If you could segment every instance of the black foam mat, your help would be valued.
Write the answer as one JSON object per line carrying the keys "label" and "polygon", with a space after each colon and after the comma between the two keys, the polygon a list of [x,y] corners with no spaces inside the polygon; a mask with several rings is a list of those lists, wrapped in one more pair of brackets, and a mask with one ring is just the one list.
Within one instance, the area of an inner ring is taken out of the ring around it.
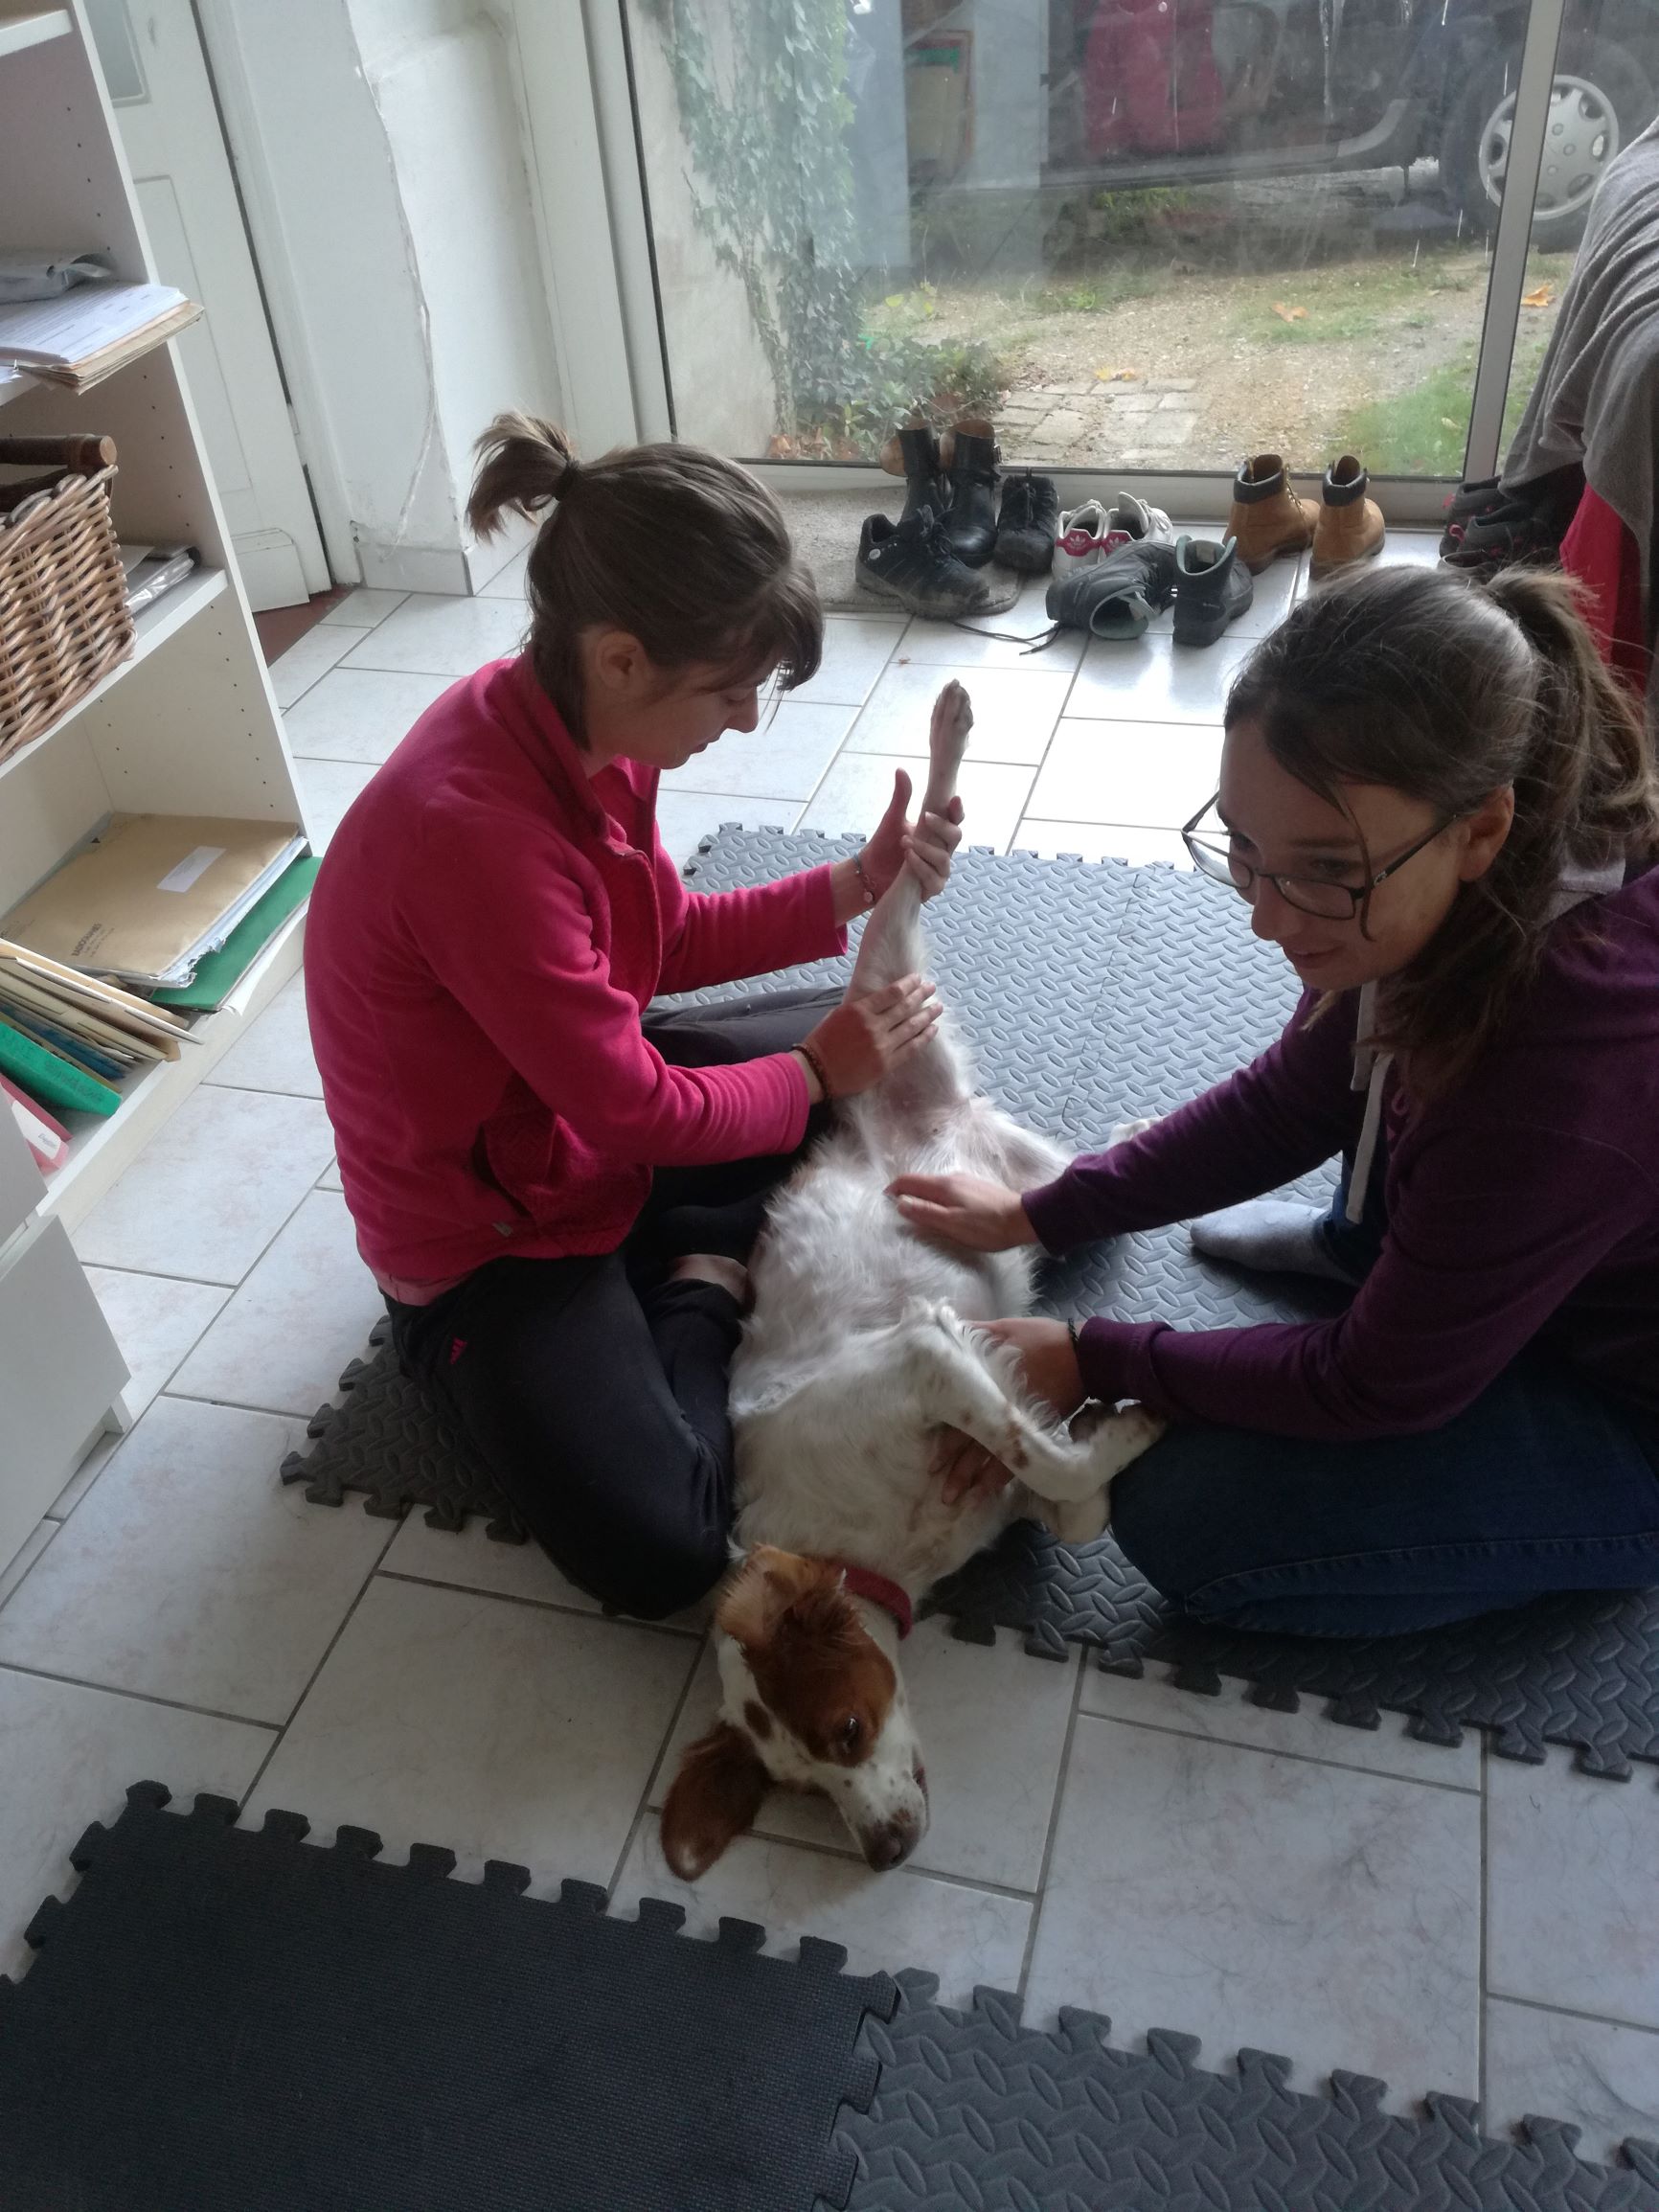
{"label": "black foam mat", "polygon": [[1141,2052],[1111,2047],[1102,2017],[1064,2009],[1053,2034],[1022,2028],[1015,1997],[981,1989],[966,2012],[938,2007],[926,1973],[847,1975],[841,1948],[804,1937],[794,1960],[761,1956],[763,1929],[728,1919],[713,1942],[687,1938],[679,1907],[642,1900],[636,1920],[607,1917],[600,1888],[567,1881],[557,1900],[527,1897],[525,1870],[491,1862],[481,1884],[455,1880],[449,1852],[417,1844],[403,1865],[384,1862],[373,1833],[342,1828],[331,1849],[308,1844],[302,1817],[272,1812],[259,1831],[235,1830],[232,1801],[200,1795],[185,1814],[152,1783],[136,1785],[115,1824],[89,1828],[71,1859],[82,1881],[66,1905],[49,1900],[28,1930],[40,1954],[18,1984],[0,1979],[0,2203],[17,2212],[1655,2212],[1659,2145],[1627,2141],[1609,2166],[1579,2161],[1573,2126],[1530,2118],[1511,2141],[1483,2137],[1472,2104],[1432,2091],[1419,2112],[1386,2114],[1379,2081],[1337,2071],[1320,2094],[1292,2091],[1287,2060],[1246,2048],[1230,2075],[1201,2071],[1193,2038],[1153,2029]]}
{"label": "black foam mat", "polygon": [[8,2212],[796,2212],[847,2202],[855,2155],[832,2137],[838,2107],[869,2102],[876,2068],[855,2046],[864,2015],[890,2015],[898,1995],[890,1977],[845,1975],[841,1947],[807,1940],[796,1962],[758,1955],[763,1929],[727,1920],[713,1943],[683,1937],[680,1907],[645,1901],[635,1921],[605,1916],[602,1889],[567,1881],[557,1900],[527,1898],[525,1869],[491,1863],[481,1884],[451,1879],[452,1854],[417,1845],[404,1865],[379,1860],[376,1836],[344,1828],[331,1850],[305,1843],[305,1820],[272,1812],[260,1831],[235,1830],[233,1802],[198,1795],[189,1815],[166,1812],[167,1790],[144,1783],[112,1828],[91,1827],[72,1856],[82,1881],[66,1906],[48,1901],[28,1932],[41,1953],[18,1984],[0,1980],[0,2202]]}
{"label": "black foam mat", "polygon": [[[1245,1061],[1278,1034],[1295,1002],[1297,986],[1276,951],[1252,938],[1239,903],[1224,889],[1172,869],[965,852],[928,919],[940,983],[975,1048],[985,1087],[1005,1108],[1080,1150],[1101,1143],[1115,1121],[1168,1110]],[[1474,1622],[1398,1638],[1348,1642],[1261,1636],[1199,1626],[1174,1614],[1108,1539],[1075,1549],[1024,1523],[933,1595],[932,1605],[971,1640],[1011,1628],[1046,1656],[1081,1643],[1109,1670],[1136,1676],[1148,1661],[1175,1666],[1183,1686],[1218,1692],[1223,1676],[1244,1679],[1257,1702],[1292,1710],[1304,1693],[1325,1699],[1334,1720],[1375,1728],[1383,1709],[1410,1714],[1415,1735],[1451,1745],[1478,1725],[1504,1756],[1537,1762],[1550,1742],[1573,1746],[1586,1770],[1625,1778],[1633,1759],[1659,1760],[1659,1592],[1554,1597]],[[344,1404],[319,1409],[309,1454],[291,1456],[283,1471],[317,1501],[339,1505],[348,1490],[365,1493],[371,1512],[398,1515],[420,1503],[435,1525],[458,1528],[472,1512],[489,1516],[492,1534],[521,1541],[523,1533],[466,1447],[397,1370],[380,1330],[371,1360],[347,1371]],[[1043,1303],[1062,1315],[1110,1314],[1197,1329],[1329,1312],[1340,1295],[1316,1283],[1245,1275],[1198,1260],[1178,1228],[1084,1249],[1047,1270]],[[707,891],[754,883],[856,850],[858,841],[725,827],[688,864],[687,880]],[[767,985],[821,983],[850,974],[851,956],[790,970]],[[1329,1194],[1329,1170],[1299,1186],[1312,1199]]]}

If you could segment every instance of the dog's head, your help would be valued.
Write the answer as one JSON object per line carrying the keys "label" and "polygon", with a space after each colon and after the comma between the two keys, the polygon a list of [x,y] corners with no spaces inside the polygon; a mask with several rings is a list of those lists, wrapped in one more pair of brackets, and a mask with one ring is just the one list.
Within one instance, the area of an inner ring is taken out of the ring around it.
{"label": "dog's head", "polygon": [[716,1613],[722,1688],[721,1719],[685,1753],[664,1806],[661,1827],[663,1853],[672,1871],[688,1881],[699,1877],[753,1821],[769,1788],[777,1784],[822,1793],[837,1807],[871,1867],[884,1871],[908,1858],[928,1826],[925,1776],[898,1670],[832,1564],[758,1544],[723,1590]]}

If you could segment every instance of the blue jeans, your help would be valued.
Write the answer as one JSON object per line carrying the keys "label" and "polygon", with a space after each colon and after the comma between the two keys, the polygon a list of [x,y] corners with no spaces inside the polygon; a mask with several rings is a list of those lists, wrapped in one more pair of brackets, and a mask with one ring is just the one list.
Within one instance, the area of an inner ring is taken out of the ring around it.
{"label": "blue jeans", "polygon": [[1180,1424],[1115,1481],[1112,1531],[1125,1554],[1154,1585],[1197,1617],[1249,1630],[1315,1636],[1373,1636],[1403,1633],[1517,1605],[1545,1592],[1659,1585],[1659,1418],[1625,1408],[1553,1364],[1522,1359],[1452,1421],[1423,1435],[1343,1442],[1313,1442],[1216,1425]]}

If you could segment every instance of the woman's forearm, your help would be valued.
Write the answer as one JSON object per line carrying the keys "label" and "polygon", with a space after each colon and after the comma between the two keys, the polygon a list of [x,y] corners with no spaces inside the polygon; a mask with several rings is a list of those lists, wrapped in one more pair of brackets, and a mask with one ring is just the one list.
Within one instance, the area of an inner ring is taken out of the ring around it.
{"label": "woman's forearm", "polygon": [[868,882],[858,855],[830,864],[830,875],[834,919],[837,925],[842,926],[869,910],[875,903],[874,892]]}

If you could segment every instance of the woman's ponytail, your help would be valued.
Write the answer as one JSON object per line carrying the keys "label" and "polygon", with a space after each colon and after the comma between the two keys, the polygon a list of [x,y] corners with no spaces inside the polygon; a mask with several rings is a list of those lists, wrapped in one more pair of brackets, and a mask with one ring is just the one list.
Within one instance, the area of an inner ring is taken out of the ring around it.
{"label": "woman's ponytail", "polygon": [[557,426],[517,410],[499,414],[475,444],[478,466],[466,511],[467,524],[476,536],[487,539],[502,532],[505,514],[511,512],[533,521],[547,507],[568,495],[580,467],[566,434]]}

